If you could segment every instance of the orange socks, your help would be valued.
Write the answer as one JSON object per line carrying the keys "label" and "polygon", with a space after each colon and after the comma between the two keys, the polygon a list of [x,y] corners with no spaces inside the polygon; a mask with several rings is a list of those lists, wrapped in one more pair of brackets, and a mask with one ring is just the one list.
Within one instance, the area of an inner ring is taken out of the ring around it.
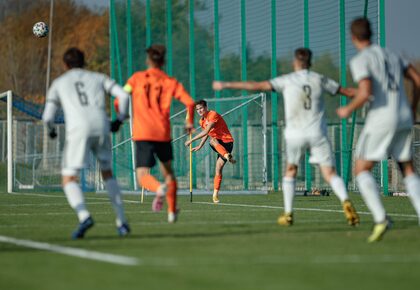
{"label": "orange socks", "polygon": [[[167,199],[168,208],[168,212],[172,212],[175,213],[176,211],[176,207],[177,187],[177,183],[175,179],[167,184],[166,201]],[[144,176],[143,176],[140,181],[141,185],[150,191],[155,192],[157,192],[161,184],[156,178],[149,174]]]}
{"label": "orange socks", "polygon": [[176,207],[177,189],[177,184],[176,180],[172,180],[174,181],[170,181],[167,185],[167,190],[166,197],[168,208],[168,212],[176,213]]}
{"label": "orange socks", "polygon": [[218,153],[222,156],[226,156],[224,155],[229,153],[227,151],[222,145],[218,144],[215,144],[214,147]]}
{"label": "orange socks", "polygon": [[141,185],[150,191],[155,192],[157,192],[161,184],[160,183],[156,178],[149,174],[145,175],[140,179],[140,181]]}
{"label": "orange socks", "polygon": [[221,184],[222,180],[222,175],[215,175],[214,178],[214,190],[215,190],[219,191],[220,189]]}

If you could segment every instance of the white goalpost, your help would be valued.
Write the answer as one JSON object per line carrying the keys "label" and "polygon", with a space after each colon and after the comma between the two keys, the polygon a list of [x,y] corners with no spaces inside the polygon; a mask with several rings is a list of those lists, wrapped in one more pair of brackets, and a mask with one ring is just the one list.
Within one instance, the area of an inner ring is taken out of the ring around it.
{"label": "white goalpost", "polygon": [[12,122],[13,118],[12,105],[13,92],[10,90],[8,91],[0,94],[0,99],[6,98],[6,102],[7,104],[6,108],[7,112],[7,192],[12,194],[13,190],[13,166],[12,159],[13,161],[12,140]]}

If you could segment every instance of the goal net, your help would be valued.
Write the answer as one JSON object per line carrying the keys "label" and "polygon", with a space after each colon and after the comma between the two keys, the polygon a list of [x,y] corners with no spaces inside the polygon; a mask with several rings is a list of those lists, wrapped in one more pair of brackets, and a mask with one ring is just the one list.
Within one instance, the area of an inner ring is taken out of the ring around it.
{"label": "goal net", "polygon": [[[6,108],[7,116],[6,120],[0,120],[2,143],[7,143],[2,146],[7,153],[4,157],[8,164],[8,192],[36,191],[34,192],[61,191],[61,154],[65,141],[64,119],[62,111],[57,114],[56,121],[58,137],[50,140],[41,120],[44,103],[19,97],[10,91],[0,95],[1,103]],[[266,98],[265,94],[257,94],[248,96],[216,99],[207,99],[209,109],[215,110],[222,115],[235,139],[233,153],[237,161],[235,165],[227,164],[224,169],[222,191],[240,193],[267,192],[267,147]],[[213,190],[213,180],[217,155],[207,144],[199,151],[193,154],[192,167],[190,171],[189,148],[183,146],[188,137],[184,131],[185,117],[186,113],[182,104],[175,102],[171,117],[174,158],[173,166],[181,192],[189,192],[190,174],[192,172],[193,193],[201,193]],[[113,134],[113,170],[123,190],[127,192],[140,191],[135,181],[135,171],[129,121],[123,127],[117,134]],[[104,185],[100,175],[100,168],[92,154],[87,167],[80,172],[80,181],[84,191],[100,192],[104,190]],[[158,168],[152,168],[152,174],[156,175],[162,181]]]}
{"label": "goal net", "polygon": [[[223,171],[223,179],[221,192],[240,193],[267,193],[267,139],[266,94],[257,94],[247,96],[212,99],[206,99],[210,110],[215,110],[223,116],[234,138],[234,147],[232,153],[237,161],[234,165],[226,164]],[[190,177],[192,182],[192,187],[195,194],[208,192],[213,190],[213,181],[217,156],[207,143],[201,150],[193,153],[191,162],[192,170],[190,170],[190,160],[189,147],[185,147],[184,143],[189,137],[185,132],[184,128],[186,112],[182,104],[174,103],[174,109],[171,115],[172,135],[172,143],[174,155],[173,166],[181,193],[190,191]],[[122,188],[127,191],[134,191],[139,190],[136,186],[134,174],[133,158],[129,132],[127,124],[125,129],[116,135],[114,139],[114,170]],[[162,181],[163,179],[159,172],[159,167],[152,168],[152,174],[156,176]],[[196,135],[201,129],[197,127]],[[195,117],[196,125],[199,121]]]}
{"label": "goal net", "polygon": [[[36,98],[23,98],[8,91],[0,95],[0,163],[7,163],[7,176],[8,192],[34,191],[36,192],[61,191],[61,153],[65,143],[64,121],[62,112],[58,113],[56,119],[58,137],[53,140],[49,139],[46,130],[40,121],[44,105],[42,99],[38,102]],[[241,193],[264,192],[273,188],[271,162],[274,154],[271,149],[271,126],[267,126],[265,94],[258,94],[249,96],[208,100],[209,109],[214,109],[223,115],[235,139],[233,154],[238,161],[236,165],[227,164],[223,172],[222,191]],[[190,170],[189,151],[183,144],[188,137],[184,133],[185,112],[182,104],[175,102],[171,119],[174,155],[174,167],[181,191],[189,191]],[[113,135],[114,147],[113,153],[114,157],[113,169],[119,181],[125,191],[139,191],[136,185],[130,129],[127,121],[121,131]],[[193,193],[207,192],[212,190],[216,154],[206,144],[201,150],[192,154]],[[373,172],[376,179],[381,188],[387,187],[390,193],[405,192],[404,183],[395,161],[390,159],[376,165]],[[80,172],[80,180],[84,191],[102,191],[104,187],[100,175],[99,167],[94,158],[90,155],[88,167]],[[329,125],[328,132],[336,155],[337,167],[342,172],[344,164],[340,164],[340,124]],[[420,167],[420,127],[418,123],[413,129],[413,156],[416,169]],[[318,168],[312,167],[310,188],[329,189],[328,185],[323,180]],[[303,158],[297,180],[297,189],[302,191],[308,188],[305,182],[306,169]],[[348,168],[349,176],[348,190],[357,191],[354,177],[351,173],[354,166],[354,157]],[[354,152],[363,123],[355,125],[354,141],[350,153]],[[280,156],[285,156],[282,134],[283,126],[279,126]],[[159,174],[157,168],[153,168],[152,173],[162,178]],[[285,158],[282,158],[282,172],[285,167]]]}
{"label": "goal net", "polygon": [[[36,192],[57,191],[61,190],[61,154],[65,141],[64,118],[62,111],[57,112],[55,120],[57,127],[57,138],[49,140],[48,133],[41,122],[44,105],[44,101],[40,98],[39,102],[33,97],[23,98],[9,91],[4,93],[0,94],[1,103],[5,108],[6,116],[5,120],[0,120],[2,150],[7,152],[4,156],[7,163],[7,192],[36,191]],[[92,156],[88,169],[82,171],[80,177],[82,186],[84,190],[94,190],[95,184],[100,178],[96,174],[96,169],[97,165]]]}

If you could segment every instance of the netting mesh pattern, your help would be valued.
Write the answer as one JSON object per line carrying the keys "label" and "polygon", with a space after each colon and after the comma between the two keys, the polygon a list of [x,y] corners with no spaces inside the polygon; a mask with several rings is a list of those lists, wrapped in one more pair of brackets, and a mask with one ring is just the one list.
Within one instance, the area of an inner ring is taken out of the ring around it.
{"label": "netting mesh pattern", "polygon": [[[192,1],[170,0],[164,1],[152,0],[148,1],[139,0],[132,1],[131,16],[133,22],[132,31],[132,47],[133,59],[132,70],[144,69],[144,50],[150,43],[162,43],[168,46],[166,71],[181,81],[195,99],[236,96],[245,94],[231,89],[220,93],[212,92],[211,81],[216,78],[223,80],[266,80],[276,75],[292,71],[292,62],[293,52],[297,47],[308,46],[314,52],[313,69],[338,81],[345,79],[348,85],[352,84],[351,77],[346,64],[356,52],[352,45],[348,30],[350,21],[358,16],[366,15],[370,19],[374,33],[374,42],[378,42],[379,30],[379,12],[378,1],[348,0],[343,2],[332,0],[309,1],[301,0],[287,0],[265,1],[256,0],[218,1],[210,0]],[[284,155],[276,152],[283,152],[282,132],[284,125],[283,98],[278,94],[278,106],[273,108],[270,94],[267,100],[268,110],[267,120],[268,160],[267,172],[269,188],[279,188],[279,184],[273,184],[273,177],[282,175],[284,161]],[[126,1],[114,0],[116,16],[111,22],[111,46],[114,58],[111,66],[116,76],[120,76],[123,83],[129,70],[127,60],[129,51],[125,48],[127,44]],[[338,165],[348,164],[344,152],[349,152],[349,146],[354,144],[342,144],[342,133],[349,135],[352,127],[337,125],[334,135]],[[252,160],[252,155],[246,153],[246,149],[253,147],[248,142],[253,134],[251,129],[245,131],[236,138],[235,150],[242,152]],[[340,97],[327,97],[326,108],[329,123],[340,124],[335,112],[340,103]],[[247,111],[242,115],[241,126],[253,120],[255,112]],[[197,186],[201,186],[202,171],[197,168],[195,181]],[[244,164],[245,176],[251,176],[250,172],[253,165]],[[272,130],[272,115],[276,115],[278,129]],[[173,105],[173,113],[181,110],[183,106],[176,102]],[[363,122],[363,113],[358,113],[356,122]],[[200,158],[198,154],[194,166],[200,166]],[[313,186],[320,186],[315,175]],[[246,189],[248,180],[242,184]],[[278,144],[277,148],[272,147],[274,143]],[[305,175],[306,180],[312,176]],[[184,164],[178,164],[182,169]]]}
{"label": "netting mesh pattern", "polygon": [[[214,110],[217,103],[220,108],[219,113],[228,125],[234,139],[233,155],[237,161],[236,165],[226,164],[223,173],[223,190],[244,190],[244,175],[246,175],[249,190],[262,190],[266,186],[265,181],[264,146],[263,140],[266,119],[262,117],[265,104],[265,95],[260,94],[237,98],[221,99],[207,99],[209,110]],[[190,175],[190,165],[189,148],[183,144],[188,138],[184,131],[185,115],[185,109],[174,113],[171,119],[172,127],[172,146],[174,154],[173,167],[178,180],[179,189],[189,189]],[[210,147],[208,141],[199,152],[193,153],[193,189],[212,190],[215,166],[217,155]],[[129,155],[131,142],[126,142],[129,137],[124,129],[118,136],[114,152],[116,163],[115,172],[124,190],[133,190],[132,176],[133,168]],[[252,113],[252,118],[248,118],[246,129],[242,127],[244,110]],[[152,174],[156,175],[162,182],[162,178],[157,165],[152,169]],[[247,134],[246,144],[243,144],[244,140],[243,136],[245,129]],[[244,171],[244,161],[247,159],[248,171]],[[247,155],[245,159],[243,147],[247,146]],[[202,130],[197,127],[197,134]],[[199,141],[195,141],[194,146],[198,145]]]}
{"label": "netting mesh pattern", "polygon": [[[238,96],[245,94],[231,89],[218,94],[211,90],[211,81],[216,78],[223,80],[266,80],[276,75],[291,72],[293,51],[298,47],[307,46],[314,52],[313,69],[338,81],[345,79],[348,85],[352,85],[351,76],[346,65],[356,52],[352,45],[348,30],[350,21],[356,17],[366,14],[371,22],[374,35],[373,41],[378,44],[380,36],[379,18],[381,14],[378,1],[360,0],[347,0],[343,2],[332,0],[307,1],[303,0],[278,0],[274,1],[248,0],[227,1],[201,0],[132,0],[129,8],[126,0],[111,0],[110,19],[110,37],[111,75],[123,85],[133,71],[145,69],[145,48],[152,43],[161,43],[167,45],[167,56],[165,70],[180,81],[195,99]],[[255,106],[248,106],[237,116],[228,117],[227,122],[234,134],[236,154],[247,156],[237,167],[226,167],[225,172],[232,178],[232,188],[251,189],[255,187],[255,180],[260,179],[260,158],[257,138],[260,128],[255,124],[262,112]],[[282,96],[278,94],[278,107],[272,107],[271,95],[267,97],[267,188],[280,188],[279,184],[273,184],[274,177],[283,175],[285,161],[283,137],[284,117]],[[341,98],[326,96],[326,107],[328,122],[334,125],[328,130],[334,146],[338,169],[348,164],[344,153],[352,151],[355,145],[360,128],[356,125],[353,144],[343,144],[343,133],[350,139],[352,122],[343,127],[335,113]],[[124,188],[131,189],[135,184],[132,162],[132,147],[129,141],[114,149],[114,170]],[[194,156],[194,187],[207,188],[211,182],[211,174],[207,173],[210,164],[214,164],[214,155],[207,146]],[[16,98],[14,107],[23,112],[19,119],[40,119],[43,105]],[[174,159],[181,186],[187,186],[188,164],[182,142],[174,142],[174,149],[181,154]],[[299,170],[300,186],[305,186],[305,181],[312,179],[312,187],[325,187],[317,169],[313,169],[311,175],[305,171],[305,160]],[[16,125],[21,134],[32,140],[45,135],[41,128],[29,129],[31,125]],[[55,148],[50,154],[58,154],[62,144],[46,145],[49,141],[41,137],[40,146],[34,141],[25,141],[24,148],[51,146]],[[102,187],[99,178],[88,169],[85,173],[86,186],[93,188]],[[129,125],[125,125],[122,131],[113,138],[114,144],[119,144],[130,137]],[[173,136],[182,135],[183,116],[173,120]],[[397,186],[394,164],[390,161],[389,180],[390,188]],[[359,110],[354,124],[364,123],[364,110]],[[172,115],[184,108],[179,102],[172,102]],[[17,149],[17,159],[32,152],[25,149]],[[382,185],[384,177],[378,165],[376,176]],[[131,32],[127,24],[127,12],[131,13]],[[47,161],[33,161],[29,167],[38,168],[32,164],[47,164]],[[216,110],[225,110],[222,104],[214,103]],[[355,188],[350,169],[349,186]],[[55,121],[63,123],[63,116],[59,115]],[[91,164],[92,172],[97,171],[96,164]],[[272,124],[273,119],[277,120],[277,124]],[[60,167],[58,161],[53,165]]]}

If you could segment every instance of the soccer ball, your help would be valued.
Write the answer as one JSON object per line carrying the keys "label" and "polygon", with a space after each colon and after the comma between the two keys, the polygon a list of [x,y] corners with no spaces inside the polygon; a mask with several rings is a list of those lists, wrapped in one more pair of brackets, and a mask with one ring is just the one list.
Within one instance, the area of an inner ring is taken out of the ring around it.
{"label": "soccer ball", "polygon": [[42,38],[48,35],[49,29],[47,24],[43,22],[38,22],[34,24],[33,29],[33,33],[36,37],[41,38]]}

